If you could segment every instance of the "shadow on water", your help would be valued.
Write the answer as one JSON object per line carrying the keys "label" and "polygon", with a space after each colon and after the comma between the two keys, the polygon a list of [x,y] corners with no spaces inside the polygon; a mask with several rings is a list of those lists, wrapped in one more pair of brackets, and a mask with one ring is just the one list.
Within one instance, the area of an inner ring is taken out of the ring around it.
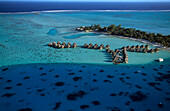
{"label": "shadow on water", "polygon": [[110,54],[105,51],[99,51],[105,54],[105,56],[103,56],[107,59],[105,60],[103,61],[105,62],[112,62],[112,59],[111,54]]}

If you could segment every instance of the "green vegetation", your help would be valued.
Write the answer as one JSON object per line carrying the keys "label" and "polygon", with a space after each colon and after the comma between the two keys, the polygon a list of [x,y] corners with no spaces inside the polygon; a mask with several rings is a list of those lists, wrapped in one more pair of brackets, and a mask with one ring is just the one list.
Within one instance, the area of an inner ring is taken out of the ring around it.
{"label": "green vegetation", "polygon": [[156,42],[164,46],[169,47],[170,47],[170,35],[163,35],[159,33],[155,34],[156,33],[148,33],[144,31],[138,30],[137,30],[134,28],[129,28],[121,27],[121,25],[116,26],[116,25],[113,24],[107,27],[102,27],[99,25],[95,25],[97,24],[89,26],[88,26],[77,28],[77,30],[81,31],[85,31],[87,32],[92,31],[101,32],[105,32],[109,34],[122,36],[135,38],[139,39],[143,39],[147,40],[151,42]]}

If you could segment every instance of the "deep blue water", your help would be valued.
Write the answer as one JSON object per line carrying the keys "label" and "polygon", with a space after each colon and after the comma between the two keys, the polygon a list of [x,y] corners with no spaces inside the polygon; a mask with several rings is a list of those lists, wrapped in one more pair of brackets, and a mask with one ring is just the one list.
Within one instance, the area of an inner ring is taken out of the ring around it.
{"label": "deep blue water", "polygon": [[0,2],[0,12],[26,12],[35,11],[52,10],[170,10],[170,2],[154,2],[156,3],[150,2],[149,3],[143,2],[107,2]]}

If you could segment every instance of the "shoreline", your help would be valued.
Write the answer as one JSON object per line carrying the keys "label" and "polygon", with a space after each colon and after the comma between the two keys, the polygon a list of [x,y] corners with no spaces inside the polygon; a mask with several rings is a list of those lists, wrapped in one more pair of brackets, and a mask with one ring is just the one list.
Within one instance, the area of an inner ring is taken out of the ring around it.
{"label": "shoreline", "polygon": [[[140,42],[143,43],[149,44],[157,48],[159,48],[163,50],[165,50],[169,52],[170,52],[170,48],[169,47],[165,47],[157,43],[146,41],[148,40],[141,39],[137,39],[135,38],[122,36],[109,34],[104,32],[95,32],[91,31],[94,33],[99,33],[109,36],[114,36],[118,38],[125,39],[127,39]],[[87,33],[88,33],[88,32],[87,31]]]}

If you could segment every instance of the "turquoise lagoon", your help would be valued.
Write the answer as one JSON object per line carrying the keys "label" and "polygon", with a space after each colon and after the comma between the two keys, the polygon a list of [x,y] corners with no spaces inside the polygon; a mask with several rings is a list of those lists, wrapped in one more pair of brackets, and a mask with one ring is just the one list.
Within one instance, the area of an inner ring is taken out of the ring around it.
{"label": "turquoise lagoon", "polygon": [[[144,54],[142,53],[128,52],[129,60],[128,64],[115,65],[111,62],[111,56],[103,50],[84,49],[80,47],[67,49],[57,49],[47,46],[48,43],[56,41],[76,43],[81,46],[85,43],[109,44],[112,50],[123,47],[121,46],[134,45],[146,45],[146,44],[126,39],[122,39],[115,36],[110,36],[102,34],[79,32],[75,31],[76,27],[94,24],[101,24],[101,26],[108,26],[111,24],[121,25],[125,27],[131,27],[149,32],[166,34],[170,34],[170,12],[105,12],[85,11],[79,12],[70,11],[66,12],[62,12],[40,13],[40,15],[32,14],[1,14],[0,17],[0,94],[0,108],[3,111],[19,110],[28,108],[34,111],[40,110],[45,111],[49,110],[70,111],[77,111],[81,110],[90,111],[94,110],[101,111],[121,110],[122,111],[142,111],[146,110],[159,111],[165,111],[169,109],[170,92],[169,88],[170,60],[170,52],[161,49],[159,53],[148,53]],[[139,101],[134,101],[130,96],[140,90],[146,97]],[[75,101],[67,98],[69,94],[77,94]],[[161,63],[155,62],[159,58],[163,58],[165,61]],[[85,92],[85,95],[79,95],[79,91]],[[161,102],[164,106],[162,107],[157,106]],[[150,49],[155,47],[150,45]]]}
{"label": "turquoise lagoon", "polygon": [[[0,66],[13,65],[17,64],[38,63],[90,63],[109,64],[113,64],[108,61],[107,55],[104,51],[84,49],[80,48],[72,49],[56,49],[45,46],[49,43],[55,41],[75,42],[79,45],[84,45],[82,44],[87,43],[109,44],[111,47],[111,49],[121,48],[123,46],[131,45],[144,44],[138,42],[125,39],[120,39],[115,37],[98,34],[87,33],[79,32],[75,31],[75,28],[81,26],[95,24],[100,24],[103,26],[107,26],[111,24],[121,24],[125,27],[134,27],[134,28],[150,32],[157,32],[165,34],[169,34],[170,30],[170,25],[169,21],[170,17],[170,12],[65,12],[61,13],[41,13],[40,15],[32,14],[18,14],[14,15],[10,14],[6,15],[0,15],[0,22],[1,26],[0,30],[1,42],[0,51],[1,55],[0,59],[1,63]],[[165,59],[170,57],[169,52],[165,51],[160,51],[159,53],[151,54],[133,53],[129,52],[129,64],[139,64],[148,63],[152,62],[160,57]]]}

